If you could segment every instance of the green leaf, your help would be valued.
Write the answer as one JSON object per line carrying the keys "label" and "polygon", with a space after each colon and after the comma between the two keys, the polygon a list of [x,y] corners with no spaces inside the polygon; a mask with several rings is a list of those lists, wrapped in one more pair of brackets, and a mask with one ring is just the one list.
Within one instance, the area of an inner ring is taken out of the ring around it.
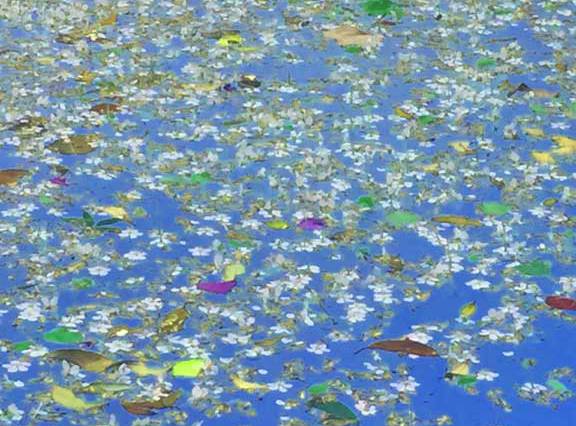
{"label": "green leaf", "polygon": [[14,343],[10,346],[13,351],[17,351],[20,352],[30,348],[33,344],[33,342],[29,341],[24,341],[20,342]]}
{"label": "green leaf", "polygon": [[118,218],[108,218],[110,219],[105,219],[100,221],[96,223],[96,227],[111,225],[122,221],[122,219]]}
{"label": "green leaf", "polygon": [[93,279],[86,277],[82,278],[74,278],[70,283],[71,285],[77,289],[87,289],[95,285],[95,281]]}
{"label": "green leaf", "polygon": [[549,275],[551,271],[551,263],[547,261],[535,260],[530,262],[529,262],[516,266],[516,270],[525,275],[534,276],[540,276]]}
{"label": "green leaf", "polygon": [[374,207],[375,203],[374,199],[370,196],[362,196],[358,198],[357,203],[360,207],[365,208],[369,208],[367,209]]}
{"label": "green leaf", "polygon": [[535,113],[539,115],[546,115],[547,113],[548,112],[546,107],[542,105],[538,104],[531,104],[530,107],[531,110]]}
{"label": "green leaf", "polygon": [[84,220],[80,218],[63,218],[62,220],[68,223],[74,224],[76,225],[80,225],[84,224]]}
{"label": "green leaf", "polygon": [[559,381],[555,379],[549,379],[546,383],[546,385],[554,391],[562,393],[566,392],[570,392],[568,388],[562,383]]}
{"label": "green leaf", "polygon": [[397,18],[403,17],[403,11],[401,6],[390,0],[368,0],[363,3],[363,8],[366,13],[371,16],[387,16],[393,14]]}
{"label": "green leaf", "polygon": [[94,224],[94,218],[88,212],[84,210],[82,214],[82,216],[84,223],[88,226],[92,227]]}
{"label": "green leaf", "polygon": [[422,125],[428,125],[433,123],[437,121],[437,118],[431,115],[423,115],[417,117],[417,122]]}
{"label": "green leaf", "polygon": [[396,227],[400,227],[418,222],[420,218],[417,214],[407,211],[397,211],[389,214],[386,217],[387,222]]}
{"label": "green leaf", "polygon": [[469,375],[463,375],[458,378],[458,385],[463,386],[470,386],[476,383],[477,380],[475,376]]}
{"label": "green leaf", "polygon": [[476,67],[482,69],[489,68],[494,66],[498,63],[495,59],[486,57],[487,58],[480,58],[476,63]]}
{"label": "green leaf", "polygon": [[509,212],[511,208],[509,205],[504,204],[497,202],[485,202],[480,205],[480,209],[484,214],[496,216],[500,216],[505,214]]}
{"label": "green leaf", "polygon": [[312,399],[309,404],[312,407],[322,411],[330,415],[331,418],[342,420],[357,420],[357,417],[353,411],[345,405],[337,401],[332,401],[324,402],[320,400],[316,400]]}
{"label": "green leaf", "polygon": [[347,52],[355,54],[358,54],[362,52],[362,47],[357,45],[349,45],[344,48]]}
{"label": "green leaf", "polygon": [[82,334],[78,332],[70,330],[64,327],[58,327],[48,332],[43,335],[44,340],[54,343],[69,344],[73,344],[83,342],[84,338]]}
{"label": "green leaf", "polygon": [[197,173],[191,176],[189,180],[190,183],[194,185],[208,183],[212,178],[209,172],[203,172],[201,173]]}
{"label": "green leaf", "polygon": [[308,392],[312,395],[320,395],[325,393],[328,391],[329,387],[328,383],[324,382],[325,383],[321,383],[312,385],[308,388]]}
{"label": "green leaf", "polygon": [[178,362],[173,365],[172,370],[172,375],[176,377],[197,377],[202,371],[206,366],[206,361],[197,357],[196,359],[192,359]]}
{"label": "green leaf", "polygon": [[39,198],[40,203],[44,204],[42,205],[47,205],[49,206],[55,204],[55,200],[49,196],[45,195],[40,195]]}

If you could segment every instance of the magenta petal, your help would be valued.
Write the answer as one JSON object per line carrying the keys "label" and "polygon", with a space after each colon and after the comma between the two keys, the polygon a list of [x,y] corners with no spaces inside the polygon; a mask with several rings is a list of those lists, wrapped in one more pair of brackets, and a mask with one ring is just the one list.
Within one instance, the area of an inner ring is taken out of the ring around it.
{"label": "magenta petal", "polygon": [[206,282],[202,282],[197,285],[198,288],[211,293],[220,294],[225,294],[231,291],[237,284],[236,280],[232,280],[230,281]]}
{"label": "magenta petal", "polygon": [[324,221],[322,219],[312,218],[308,218],[300,221],[298,225],[301,229],[308,230],[318,230],[323,228],[326,226]]}
{"label": "magenta petal", "polygon": [[67,180],[66,178],[61,176],[57,176],[50,179],[50,182],[57,185],[66,186],[67,184]]}

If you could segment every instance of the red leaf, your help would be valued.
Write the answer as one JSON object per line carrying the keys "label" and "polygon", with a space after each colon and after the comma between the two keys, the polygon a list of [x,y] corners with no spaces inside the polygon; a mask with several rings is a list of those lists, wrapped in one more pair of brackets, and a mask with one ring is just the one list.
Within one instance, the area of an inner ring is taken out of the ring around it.
{"label": "red leaf", "polygon": [[567,297],[559,296],[548,296],[545,301],[547,305],[553,308],[564,310],[576,310],[576,300]]}

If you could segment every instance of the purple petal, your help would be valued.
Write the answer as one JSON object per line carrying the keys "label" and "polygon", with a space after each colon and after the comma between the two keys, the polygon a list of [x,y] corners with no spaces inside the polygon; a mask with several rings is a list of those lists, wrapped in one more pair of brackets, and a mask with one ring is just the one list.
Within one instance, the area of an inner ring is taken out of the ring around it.
{"label": "purple petal", "polygon": [[230,281],[206,282],[202,282],[197,285],[198,288],[211,293],[220,294],[225,294],[231,291],[237,284],[236,280],[232,280]]}
{"label": "purple petal", "polygon": [[66,177],[58,176],[50,179],[50,182],[54,184],[64,186],[68,185]]}
{"label": "purple petal", "polygon": [[312,218],[308,218],[300,221],[298,225],[301,229],[308,230],[318,230],[323,228],[326,226],[324,221],[322,219]]}

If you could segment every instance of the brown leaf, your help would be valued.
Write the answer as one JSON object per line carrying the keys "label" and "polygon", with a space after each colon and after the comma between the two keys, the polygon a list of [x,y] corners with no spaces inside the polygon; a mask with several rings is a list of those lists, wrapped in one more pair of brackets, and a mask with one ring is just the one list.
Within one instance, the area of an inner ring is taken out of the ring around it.
{"label": "brown leaf", "polygon": [[130,413],[136,415],[151,415],[155,414],[157,409],[158,410],[167,408],[171,408],[180,397],[181,395],[181,391],[175,391],[177,392],[172,392],[168,395],[158,400],[132,401],[122,401],[121,404],[124,409]]}
{"label": "brown leaf", "polygon": [[435,349],[424,344],[406,338],[402,340],[389,340],[379,341],[357,351],[356,354],[366,349],[375,349],[413,355],[434,357],[439,355],[438,354]]}
{"label": "brown leaf", "polygon": [[362,31],[355,27],[350,25],[341,25],[337,27],[329,30],[322,31],[325,38],[335,40],[339,45],[344,46],[377,47],[382,42],[383,36],[379,34],[373,34]]}
{"label": "brown leaf", "polygon": [[435,222],[450,224],[458,226],[480,226],[481,222],[478,220],[470,218],[465,216],[453,215],[442,215],[440,216],[436,216],[431,219]]}
{"label": "brown leaf", "polygon": [[96,149],[93,144],[100,138],[97,134],[87,134],[85,135],[74,135],[65,137],[56,141],[48,147],[52,151],[67,155],[84,154],[90,153]]}
{"label": "brown leaf", "polygon": [[27,174],[27,171],[22,169],[6,169],[4,170],[0,170],[0,185],[12,185],[18,182],[21,178]]}
{"label": "brown leaf", "polygon": [[183,307],[174,310],[167,314],[162,320],[160,324],[159,331],[163,334],[167,334],[176,333],[182,330],[185,322],[188,319],[189,315],[188,311]]}
{"label": "brown leaf", "polygon": [[120,107],[118,104],[108,103],[101,103],[91,107],[90,111],[95,112],[101,114],[112,114],[112,113],[120,111]]}
{"label": "brown leaf", "polygon": [[95,352],[85,351],[77,349],[64,349],[54,351],[48,354],[49,358],[57,360],[64,360],[70,363],[78,366],[82,369],[99,373],[104,371],[114,364],[115,362]]}

